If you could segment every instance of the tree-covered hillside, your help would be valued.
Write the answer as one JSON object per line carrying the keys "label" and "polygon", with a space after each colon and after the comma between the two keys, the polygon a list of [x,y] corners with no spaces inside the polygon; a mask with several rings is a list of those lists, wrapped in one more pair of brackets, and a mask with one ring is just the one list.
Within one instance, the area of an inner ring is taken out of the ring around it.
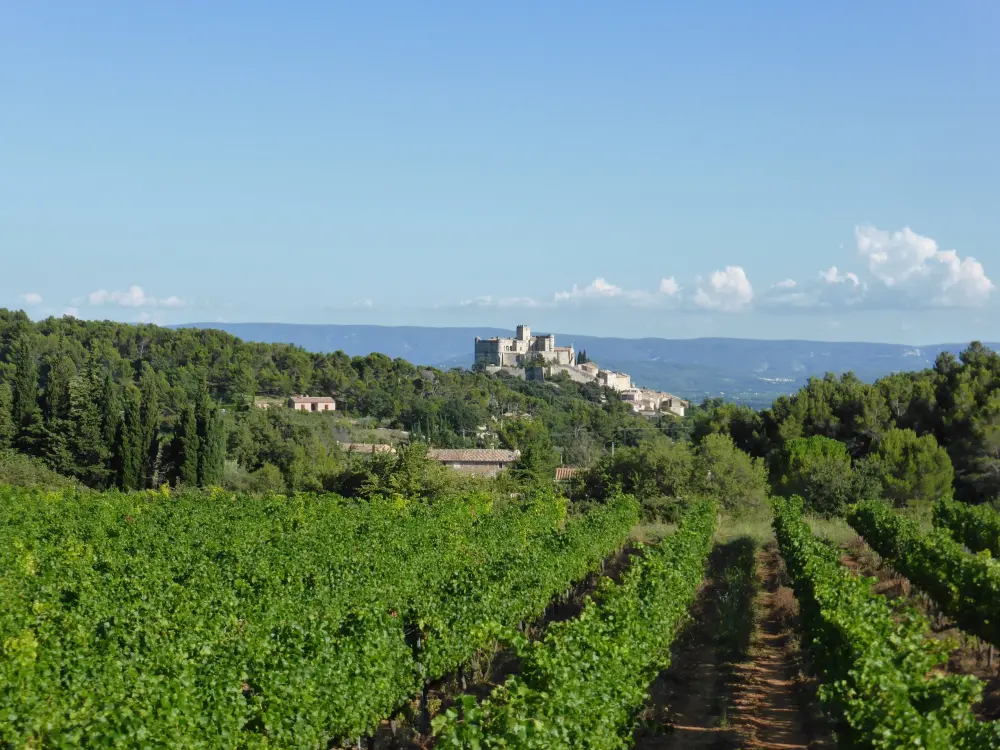
{"label": "tree-covered hillside", "polygon": [[[707,403],[692,429],[696,441],[714,431],[729,434],[737,445],[753,455],[768,459],[773,479],[786,477],[802,492],[807,486],[810,492],[836,492],[836,481],[880,477],[885,495],[903,506],[911,501],[932,500],[954,488],[955,498],[974,503],[993,501],[1000,495],[1000,355],[975,341],[957,357],[945,352],[938,356],[932,369],[888,375],[869,385],[851,374],[813,378],[795,395],[778,398],[771,408],[761,411],[719,402]],[[844,447],[839,454],[823,440],[838,441]],[[856,473],[852,479],[844,466]]]}
{"label": "tree-covered hillside", "polygon": [[366,424],[397,428],[426,443],[442,447],[500,446],[524,449],[545,467],[558,462],[587,463],[614,441],[632,441],[651,428],[611,392],[566,380],[542,384],[460,370],[443,371],[376,354],[352,358],[341,352],[317,355],[292,345],[246,343],[225,332],[50,318],[33,324],[24,313],[0,310],[0,447],[39,458],[53,470],[95,488],[140,489],[166,482],[188,485],[233,485],[243,489],[329,489],[346,464],[337,444],[350,440],[351,423],[335,417],[253,407],[255,394],[279,398],[298,393],[336,396],[339,408]]}

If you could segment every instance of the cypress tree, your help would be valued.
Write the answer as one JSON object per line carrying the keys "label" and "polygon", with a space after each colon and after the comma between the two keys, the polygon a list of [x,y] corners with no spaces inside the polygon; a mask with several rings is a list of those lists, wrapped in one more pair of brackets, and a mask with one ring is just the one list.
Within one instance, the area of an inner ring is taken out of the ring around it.
{"label": "cypress tree", "polygon": [[102,432],[103,420],[99,398],[101,383],[94,381],[94,373],[90,372],[73,378],[70,384],[70,414],[71,434],[69,447],[74,463],[73,473],[88,486],[102,490],[107,486],[109,475],[108,466],[111,450],[104,440]]}
{"label": "cypress tree", "polygon": [[13,420],[12,411],[12,391],[10,385],[5,382],[0,382],[0,450],[8,448],[12,446],[16,435],[15,425]]}
{"label": "cypress tree", "polygon": [[32,340],[27,334],[22,334],[13,347],[12,358],[15,368],[13,385],[12,408],[12,416],[18,442],[22,448],[29,450],[34,449],[40,417],[38,403],[39,390],[38,385],[39,373],[37,359]]}
{"label": "cypress tree", "polygon": [[124,397],[124,412],[120,430],[120,437],[117,444],[119,452],[118,464],[119,470],[119,486],[124,490],[132,490],[141,488],[141,477],[143,464],[142,445],[141,402],[140,392],[134,385],[128,385],[125,390]]}
{"label": "cypress tree", "polygon": [[155,472],[159,444],[158,440],[160,421],[160,399],[158,378],[148,364],[143,363],[140,379],[141,403],[140,419],[141,423],[141,438],[140,453],[142,458],[141,477],[141,487],[150,486]]}
{"label": "cypress tree", "polygon": [[217,406],[205,392],[199,401],[197,418],[199,441],[198,474],[198,481],[201,486],[209,486],[221,484],[224,467],[226,442],[223,422]]}
{"label": "cypress tree", "polygon": [[102,440],[110,458],[115,453],[122,412],[122,408],[117,386],[110,373],[106,371],[97,390],[97,398],[102,419],[101,432]]}
{"label": "cypress tree", "polygon": [[185,406],[178,429],[175,435],[175,447],[177,479],[180,484],[193,487],[198,485],[199,447],[198,424],[194,405],[189,403]]}

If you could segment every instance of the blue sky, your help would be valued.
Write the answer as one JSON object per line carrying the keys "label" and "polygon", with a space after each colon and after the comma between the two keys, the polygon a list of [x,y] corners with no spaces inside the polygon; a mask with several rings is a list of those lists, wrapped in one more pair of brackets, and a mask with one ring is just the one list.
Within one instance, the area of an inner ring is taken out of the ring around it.
{"label": "blue sky", "polygon": [[1000,5],[990,0],[958,2],[569,3],[95,2],[7,3],[0,14],[0,306],[25,307],[34,318],[69,311],[81,317],[164,322],[261,321],[511,326],[523,320],[539,328],[603,335],[787,337],[920,343],[1000,338],[1000,60]]}

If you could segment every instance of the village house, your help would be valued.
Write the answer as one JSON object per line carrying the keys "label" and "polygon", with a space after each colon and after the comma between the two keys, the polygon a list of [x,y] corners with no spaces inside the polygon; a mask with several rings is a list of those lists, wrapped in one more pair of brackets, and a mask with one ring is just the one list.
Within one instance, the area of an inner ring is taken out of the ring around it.
{"label": "village house", "polygon": [[689,403],[671,394],[647,389],[631,388],[622,392],[622,399],[629,403],[634,411],[647,416],[655,415],[661,412],[666,411],[680,417],[684,417],[685,409]]}
{"label": "village house", "polygon": [[517,325],[515,338],[496,337],[487,339],[475,338],[475,363],[488,366],[517,368],[524,367],[536,358],[545,363],[572,366],[576,365],[576,356],[573,347],[556,347],[554,335],[532,336],[529,325]]}
{"label": "village house", "polygon": [[462,473],[486,476],[494,476],[514,462],[520,457],[520,451],[514,450],[490,449],[444,449],[430,448],[427,457]]}
{"label": "village house", "polygon": [[616,391],[622,392],[630,390],[633,388],[630,376],[626,373],[622,373],[606,370],[599,370],[596,376],[597,382],[601,385]]}
{"label": "village house", "polygon": [[554,478],[557,483],[564,483],[569,481],[584,469],[580,467],[561,466],[555,468],[555,474]]}
{"label": "village house", "polygon": [[336,403],[334,399],[328,396],[316,397],[311,397],[307,395],[289,397],[288,403],[288,407],[295,410],[300,411],[320,412],[333,411],[336,409]]}

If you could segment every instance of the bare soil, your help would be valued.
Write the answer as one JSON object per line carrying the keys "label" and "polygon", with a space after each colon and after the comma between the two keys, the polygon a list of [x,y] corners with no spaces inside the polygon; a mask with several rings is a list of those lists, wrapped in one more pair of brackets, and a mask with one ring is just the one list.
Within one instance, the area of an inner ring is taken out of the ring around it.
{"label": "bare soil", "polygon": [[709,574],[692,611],[692,621],[678,639],[672,664],[651,686],[651,700],[644,713],[645,727],[637,733],[637,750],[758,748],[791,749],[833,748],[826,725],[815,706],[814,688],[802,674],[799,653],[791,634],[798,608],[791,590],[781,584],[779,574],[780,559],[772,546],[758,553],[756,570],[758,586],[754,601],[746,601],[742,610],[754,622],[748,647],[734,654],[730,645],[719,641],[719,614],[733,609],[731,601],[727,607],[722,598],[728,594],[719,583],[728,561],[718,546],[710,561]]}
{"label": "bare soil", "polygon": [[758,625],[752,649],[752,660],[737,667],[734,702],[737,710],[733,718],[743,747],[769,749],[807,749],[833,747],[827,724],[815,703],[815,684],[804,674],[802,658],[792,631],[798,614],[798,603],[783,579],[780,558],[775,547],[769,544],[758,556],[758,573],[761,583],[761,590],[756,603]]}

